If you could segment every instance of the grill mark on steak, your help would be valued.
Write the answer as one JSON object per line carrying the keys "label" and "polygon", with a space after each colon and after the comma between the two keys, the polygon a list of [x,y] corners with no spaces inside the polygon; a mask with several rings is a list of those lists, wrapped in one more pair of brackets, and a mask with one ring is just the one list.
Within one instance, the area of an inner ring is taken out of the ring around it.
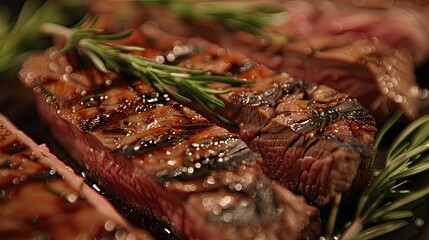
{"label": "grill mark on steak", "polygon": [[126,145],[120,148],[120,152],[129,158],[134,158],[139,155],[159,149],[169,145],[176,145],[183,141],[190,136],[194,135],[197,131],[201,131],[212,125],[205,125],[183,126],[184,131],[176,131],[172,129],[168,129],[163,133],[159,135],[151,136],[145,136],[128,145]]}
{"label": "grill mark on steak", "polygon": [[[113,82],[103,90],[77,84],[79,81],[63,81],[63,75],[69,67],[76,68],[54,49],[50,49],[44,54],[36,56],[28,61],[21,72],[22,81],[31,86],[34,74],[39,76],[54,75],[57,80],[52,83],[41,82],[33,86],[37,97],[40,115],[51,128],[59,143],[69,149],[78,163],[96,184],[113,196],[120,198],[131,207],[140,211],[151,210],[159,218],[167,217],[178,233],[189,238],[207,239],[230,238],[252,238],[259,236],[294,239],[314,238],[321,232],[316,208],[306,205],[303,198],[295,196],[267,178],[262,173],[259,156],[250,151],[246,144],[234,134],[209,122],[202,116],[170,99],[166,103],[150,108],[146,108],[147,101],[142,101],[140,96],[156,91],[141,80],[134,81],[105,75],[105,79]],[[81,119],[95,119],[98,114],[108,114],[113,111],[123,112],[124,118],[112,118],[109,124],[91,128],[86,132]],[[98,94],[105,96],[96,104],[81,104],[83,97]],[[54,95],[47,97],[38,91],[39,87],[43,87]],[[59,64],[58,72],[52,72],[48,67],[53,62]],[[81,70],[77,68],[74,76],[85,78],[87,74],[78,74]],[[76,94],[76,89],[87,94]],[[82,78],[79,82],[92,82]]]}
{"label": "grill mark on steak", "polygon": [[364,121],[372,116],[371,115],[370,111],[364,108],[354,100],[349,102],[345,102],[337,106],[333,107],[328,107],[320,111],[311,111],[310,113],[311,117],[307,120],[299,122],[293,123],[289,126],[295,131],[301,133],[305,133],[316,130],[316,131],[320,132],[324,131],[325,127],[331,123],[341,120],[359,121]]}
{"label": "grill mark on steak", "polygon": [[27,181],[48,181],[62,179],[62,178],[60,175],[56,174],[52,174],[54,170],[50,169],[44,169],[31,176],[30,175]]}
{"label": "grill mark on steak", "polygon": [[[80,125],[82,130],[87,132],[92,131],[96,131],[101,130],[108,131],[112,132],[112,129],[108,130],[106,128],[110,127],[120,120],[122,120],[133,113],[131,112],[145,112],[153,108],[160,107],[166,104],[169,100],[169,96],[166,94],[153,91],[147,93],[138,95],[134,99],[130,100],[125,98],[121,99],[119,104],[118,109],[114,109],[110,111],[106,111],[103,107],[100,107],[103,97],[99,96],[95,98],[90,96],[89,97],[85,96],[79,102],[86,107],[90,108],[95,106],[100,113],[81,119]],[[151,117],[149,115],[144,121],[151,122]],[[99,95],[96,91],[94,96]],[[113,132],[122,129],[118,128],[117,130],[113,130]],[[139,102],[145,103],[141,105]]]}
{"label": "grill mark on steak", "polygon": [[108,132],[112,132],[108,130],[103,129],[109,126],[113,123],[126,117],[126,115],[121,111],[110,111],[112,112],[104,113],[100,113],[93,117],[89,117],[81,120],[81,129],[86,132],[101,130],[107,131]]}
{"label": "grill mark on steak", "polygon": [[239,74],[243,73],[247,71],[249,71],[255,67],[257,67],[257,63],[249,60],[250,61],[246,61],[240,64],[232,64],[229,71],[233,74]]}
{"label": "grill mark on steak", "polygon": [[368,159],[374,156],[374,150],[371,148],[366,144],[361,141],[358,140],[354,137],[350,136],[338,135],[340,136],[330,135],[328,136],[321,136],[321,140],[322,139],[326,141],[331,141],[333,142],[341,148],[348,150],[346,151],[354,152],[359,154],[363,157]]}
{"label": "grill mark on steak", "polygon": [[27,146],[20,142],[11,142],[11,143],[7,145],[1,146],[0,151],[0,152],[5,154],[10,155],[16,154],[27,150],[28,148]]}
{"label": "grill mark on steak", "polygon": [[283,97],[288,94],[293,94],[297,93],[302,92],[303,88],[307,88],[308,84],[307,84],[302,81],[295,81],[285,85],[281,87],[278,86],[278,84],[274,84],[271,88],[265,90],[261,93],[245,92],[240,92],[240,98],[242,105],[248,105],[253,107],[257,107],[267,105],[270,107],[274,107],[277,106],[279,100]]}

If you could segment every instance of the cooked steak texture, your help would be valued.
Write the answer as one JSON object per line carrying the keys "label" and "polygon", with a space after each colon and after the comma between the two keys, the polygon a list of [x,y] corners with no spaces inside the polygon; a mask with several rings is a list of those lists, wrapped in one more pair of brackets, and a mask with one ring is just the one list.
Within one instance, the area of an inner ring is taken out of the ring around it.
{"label": "cooked steak texture", "polygon": [[44,145],[38,145],[16,128],[5,116],[0,115],[0,239],[107,239],[118,239],[115,237],[121,237],[129,239],[153,239],[150,234],[141,229],[137,230],[129,225],[113,208],[109,202],[83,182],[83,178],[78,176],[54,156],[49,151]]}
{"label": "cooked steak texture", "polygon": [[[229,88],[230,94],[220,96],[226,104],[226,109],[217,109],[219,114],[232,121],[238,126],[234,129],[252,150],[260,154],[263,160],[262,166],[265,173],[272,178],[322,205],[329,203],[337,193],[348,192],[353,188],[357,189],[368,180],[369,162],[375,152],[372,146],[376,129],[374,119],[369,111],[348,95],[337,92],[327,86],[310,83],[294,78],[285,73],[275,72],[262,65],[257,64],[241,54],[232,52],[201,39],[180,39],[172,37],[149,25],[138,29],[133,37],[127,40],[126,44],[143,46],[148,50],[141,54],[167,63],[191,68],[208,70],[217,74],[225,74],[252,81],[252,83],[239,87]],[[211,87],[225,87],[222,83]]]}
{"label": "cooked steak texture", "polygon": [[[415,81],[415,66],[425,61],[429,54],[429,30],[426,24],[429,14],[417,8],[404,9],[397,7],[388,10],[374,9],[365,9],[347,6],[336,6],[328,1],[321,1],[316,4],[303,1],[285,1],[284,4],[289,13],[289,19],[284,25],[271,27],[264,30],[283,36],[282,42],[269,40],[248,33],[231,31],[218,24],[207,20],[195,21],[184,21],[169,12],[165,8],[148,4],[131,9],[127,4],[117,3],[115,10],[120,9],[129,14],[132,21],[138,25],[147,21],[154,23],[166,32],[183,37],[197,37],[204,38],[228,49],[241,52],[258,63],[264,64],[271,69],[284,72],[307,81],[325,85],[358,99],[360,103],[371,111],[380,125],[399,108],[411,119],[415,118],[419,113],[421,99],[427,95]],[[121,26],[120,21],[109,26]],[[94,11],[101,10],[94,5]],[[102,11],[109,12],[109,8]]]}
{"label": "cooked steak texture", "polygon": [[252,152],[239,136],[215,125],[199,114],[171,99],[169,95],[154,89],[142,81],[115,75],[103,75],[94,68],[83,68],[82,62],[70,55],[66,57],[53,48],[42,54],[31,57],[25,64],[20,73],[23,83],[34,89],[41,118],[45,121],[60,144],[70,151],[76,161],[84,170],[88,178],[107,193],[120,199],[131,208],[152,212],[159,218],[169,221],[178,235],[190,239],[311,239],[319,236],[321,229],[318,209],[305,203],[304,197],[295,195],[263,174],[260,164],[260,156]]}

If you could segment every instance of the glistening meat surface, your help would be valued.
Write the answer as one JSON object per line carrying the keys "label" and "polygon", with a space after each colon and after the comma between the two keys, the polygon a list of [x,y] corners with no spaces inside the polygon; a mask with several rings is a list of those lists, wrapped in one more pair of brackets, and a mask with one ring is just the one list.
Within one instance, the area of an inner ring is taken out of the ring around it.
{"label": "glistening meat surface", "polygon": [[[259,65],[240,54],[232,52],[201,39],[180,39],[174,38],[149,25],[136,30],[134,37],[126,41],[126,44],[144,46],[147,50],[144,55],[166,63],[191,68],[207,70],[219,74],[228,74],[254,82],[241,87],[229,88],[233,93],[220,96],[226,103],[226,109],[217,109],[218,113],[237,124],[240,137],[255,151],[262,155],[264,172],[272,178],[288,186],[291,190],[300,192],[322,206],[332,200],[337,193],[349,192],[352,187],[357,189],[368,180],[369,162],[374,153],[372,146],[376,129],[374,120],[369,110],[361,106],[356,100],[325,86],[310,83],[290,77],[288,74],[271,71],[263,65]],[[212,87],[224,87],[221,83]]]}
{"label": "glistening meat surface", "polygon": [[85,240],[96,239],[112,239],[119,237],[130,239],[153,239],[150,234],[132,227],[122,218],[104,198],[84,183],[82,178],[77,176],[53,155],[43,145],[39,146],[13,125],[10,121],[0,114],[0,239],[68,239],[72,240],[79,239]]}
{"label": "glistening meat surface", "polygon": [[126,79],[115,75],[102,75],[93,68],[85,68],[72,56],[66,57],[53,48],[40,55],[31,57],[20,72],[21,80],[35,91],[40,114],[60,143],[68,149],[89,177],[107,193],[121,199],[123,203],[143,211],[152,211],[158,218],[167,218],[179,235],[192,239],[291,239],[316,238],[321,232],[317,209],[306,204],[303,197],[298,197],[270,180],[263,174],[259,164],[260,160],[237,135],[213,124],[200,115],[174,101],[166,94],[156,90],[139,80]]}

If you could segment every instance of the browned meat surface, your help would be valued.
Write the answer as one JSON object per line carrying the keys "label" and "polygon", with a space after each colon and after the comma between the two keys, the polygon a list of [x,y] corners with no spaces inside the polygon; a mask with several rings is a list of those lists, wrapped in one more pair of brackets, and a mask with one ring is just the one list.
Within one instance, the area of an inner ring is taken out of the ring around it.
{"label": "browned meat surface", "polygon": [[[284,35],[287,40],[282,44],[242,32],[232,32],[215,23],[207,21],[182,21],[161,7],[146,4],[140,8],[133,6],[133,8],[123,4],[117,4],[114,10],[122,9],[136,24],[141,24],[148,20],[155,23],[163,30],[177,36],[188,37],[201,37],[232,50],[241,52],[255,61],[261,63],[274,70],[283,71],[293,76],[308,81],[326,85],[336,90],[347,94],[359,100],[362,105],[371,110],[378,123],[382,123],[397,109],[403,110],[410,119],[418,115],[421,98],[425,96],[416,82],[414,72],[416,64],[421,64],[429,56],[429,29],[427,25],[428,7],[403,8],[395,7],[388,9],[366,9],[340,5],[336,6],[328,1],[320,1],[316,4],[303,1],[285,1],[284,4],[289,13],[289,18],[284,25],[273,27],[276,34]],[[107,9],[98,9],[94,3],[94,11],[111,12]],[[267,31],[274,30],[268,27]]]}
{"label": "browned meat surface", "polygon": [[68,239],[72,240],[79,239],[117,239],[121,237],[129,239],[152,239],[150,235],[142,230],[133,229],[120,216],[105,199],[83,183],[83,179],[77,176],[53,155],[43,146],[38,146],[10,123],[7,119],[0,115],[0,239]]}
{"label": "browned meat surface", "polygon": [[192,110],[177,103],[166,94],[155,90],[140,80],[124,79],[114,75],[102,75],[92,68],[84,69],[71,58],[66,58],[53,48],[43,54],[34,56],[27,61],[20,73],[22,81],[33,89],[37,97],[40,115],[51,129],[57,140],[68,149],[90,178],[104,191],[136,209],[153,211],[156,216],[168,220],[179,235],[192,239],[311,239],[320,236],[320,224],[317,209],[306,204],[303,197],[296,196],[270,180],[263,174],[259,164],[260,160],[237,135],[213,124]]}

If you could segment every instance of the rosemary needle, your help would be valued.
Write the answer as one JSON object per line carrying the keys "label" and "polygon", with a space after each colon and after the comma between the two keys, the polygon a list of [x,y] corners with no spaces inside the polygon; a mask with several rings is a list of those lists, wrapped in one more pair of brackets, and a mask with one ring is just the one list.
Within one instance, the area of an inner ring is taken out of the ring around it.
{"label": "rosemary needle", "polygon": [[67,40],[62,50],[64,52],[75,50],[87,57],[98,70],[104,73],[108,73],[111,71],[127,73],[139,78],[156,87],[166,92],[179,101],[186,102],[192,102],[200,107],[217,119],[222,122],[229,125],[234,125],[232,122],[222,117],[213,110],[214,107],[225,107],[224,102],[216,96],[230,92],[229,90],[221,89],[213,89],[208,84],[218,82],[234,85],[246,84],[248,81],[231,77],[216,75],[212,75],[209,71],[203,70],[198,70],[158,63],[151,59],[129,53],[131,51],[144,51],[145,49],[138,46],[133,46],[115,45],[109,44],[103,41],[122,39],[127,37],[132,33],[116,34],[108,35],[103,33],[103,30],[95,28],[97,17],[90,19],[87,15],[74,27],[70,29],[66,27],[54,24],[45,24],[42,30],[47,33],[64,35]]}

